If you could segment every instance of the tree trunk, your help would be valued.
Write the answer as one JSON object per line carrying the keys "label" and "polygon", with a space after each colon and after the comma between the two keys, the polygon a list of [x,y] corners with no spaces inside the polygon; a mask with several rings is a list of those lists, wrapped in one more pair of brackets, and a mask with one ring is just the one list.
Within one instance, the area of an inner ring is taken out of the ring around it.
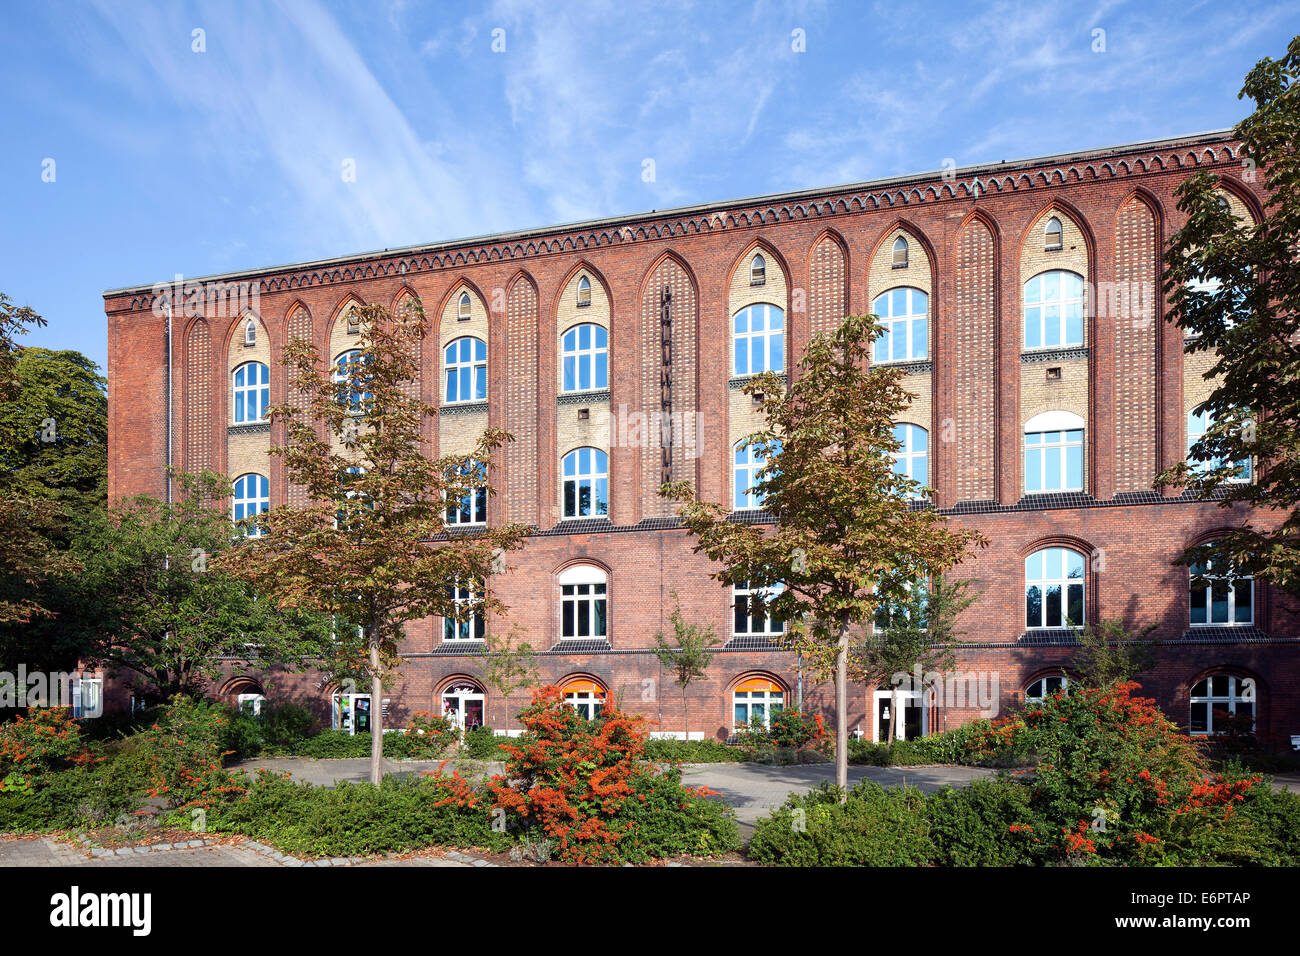
{"label": "tree trunk", "polygon": [[835,678],[836,714],[836,784],[841,790],[841,802],[847,802],[848,774],[847,776],[848,742],[847,711],[847,657],[849,642],[849,624],[843,621],[840,626]]}
{"label": "tree trunk", "polygon": [[683,699],[684,721],[684,739],[689,742],[689,706],[686,685],[683,685]]}
{"label": "tree trunk", "polygon": [[[370,781],[377,786],[381,784],[382,778],[383,736],[383,721],[382,700],[383,690],[379,648],[376,637],[372,636],[369,642],[369,659],[371,674],[371,736]],[[376,634],[372,627],[371,634]]]}
{"label": "tree trunk", "polygon": [[888,729],[887,746],[892,748],[895,740],[896,730],[896,724],[898,708],[898,702],[897,687],[891,688],[890,703],[890,718],[888,724]]}

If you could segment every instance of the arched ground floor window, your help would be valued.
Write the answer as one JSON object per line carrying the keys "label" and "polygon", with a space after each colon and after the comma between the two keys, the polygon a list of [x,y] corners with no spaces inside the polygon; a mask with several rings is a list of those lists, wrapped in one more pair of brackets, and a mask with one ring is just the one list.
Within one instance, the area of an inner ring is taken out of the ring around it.
{"label": "arched ground floor window", "polygon": [[468,730],[485,725],[485,693],[481,685],[474,681],[466,679],[457,679],[441,693],[442,714],[459,730]]}
{"label": "arched ground floor window", "polygon": [[590,678],[573,678],[562,683],[561,688],[565,701],[571,705],[587,720],[593,720],[600,716],[604,706],[606,697],[606,690],[601,684]]}
{"label": "arched ground floor window", "polygon": [[765,729],[770,728],[771,717],[785,707],[785,691],[774,679],[764,676],[758,676],[743,681],[734,688],[732,694],[733,732],[739,732],[749,727],[760,726]]}

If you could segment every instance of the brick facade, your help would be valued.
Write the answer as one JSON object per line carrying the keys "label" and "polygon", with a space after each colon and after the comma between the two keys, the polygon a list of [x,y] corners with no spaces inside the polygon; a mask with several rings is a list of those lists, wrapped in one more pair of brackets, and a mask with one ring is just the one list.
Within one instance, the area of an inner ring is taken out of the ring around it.
{"label": "brick facade", "polygon": [[[980,600],[966,615],[960,667],[996,676],[1002,710],[1012,706],[1033,679],[1070,665],[1068,637],[1025,628],[1025,557],[1045,546],[1067,546],[1086,556],[1086,618],[1158,624],[1159,663],[1145,685],[1179,723],[1187,723],[1189,689],[1212,669],[1254,678],[1259,689],[1257,731],[1274,747],[1300,732],[1293,609],[1284,597],[1258,585],[1251,628],[1190,627],[1186,572],[1169,563],[1190,542],[1240,521],[1245,513],[1150,488],[1154,473],[1184,455],[1187,413],[1210,387],[1183,355],[1181,333],[1164,320],[1160,244],[1181,225],[1173,190],[1192,173],[1211,170],[1239,215],[1258,216],[1261,185],[1241,181],[1237,145],[1226,133],[956,171],[956,178],[912,177],[389,252],[227,277],[258,284],[259,337],[274,356],[291,335],[308,335],[332,361],[344,345],[349,302],[397,305],[406,294],[420,296],[435,331],[421,353],[421,392],[434,404],[442,399],[442,346],[469,333],[488,345],[488,402],[444,408],[428,428],[435,448],[459,452],[489,423],[515,435],[496,465],[490,519],[524,521],[540,529],[492,586],[511,611],[493,627],[525,630],[545,679],[594,678],[629,709],[656,719],[662,732],[684,732],[683,699],[650,650],[677,597],[691,620],[710,623],[724,641],[732,637],[731,600],[657,494],[666,467],[660,447],[619,439],[626,413],[689,412],[698,417],[698,445],[672,448],[669,476],[692,481],[710,500],[731,500],[733,444],[757,422],[733,375],[731,321],[746,304],[776,305],[784,314],[785,369],[792,373],[808,336],[831,329],[846,310],[868,312],[877,294],[902,285],[929,295],[928,358],[908,364],[907,385],[916,399],[901,419],[927,428],[934,503],[959,525],[980,528],[993,543],[959,569],[980,588]],[[165,321],[150,287],[109,292],[110,496],[165,491],[167,383]],[[173,330],[173,459],[184,468],[251,469],[274,436],[241,437],[229,428],[229,372],[241,359],[240,316],[178,316]],[[725,737],[731,730],[732,689],[747,677],[765,674],[813,709],[830,709],[830,688],[799,672],[794,654],[731,639],[689,694],[690,732]],[[478,657],[442,640],[441,621],[425,621],[409,629],[401,677],[390,691],[393,719],[438,706],[445,687],[478,678]],[[1023,428],[1036,414],[1071,412],[1085,421],[1083,493],[1025,498]],[[1080,274],[1090,293],[1081,346],[1026,351],[1023,341],[1023,284],[1044,270]],[[576,564],[594,564],[608,575],[608,649],[578,653],[560,646],[560,573]],[[588,445],[609,453],[609,521],[562,522],[560,461],[567,451]],[[578,321],[602,325],[609,333],[609,388],[574,396],[561,393],[561,335]],[[328,712],[328,692],[314,675],[256,675],[271,697],[296,697]],[[851,691],[851,726],[876,733],[871,687]],[[507,728],[520,704],[487,694],[487,723]],[[272,505],[302,500],[269,460]],[[957,725],[974,712],[956,706],[931,713],[931,730]],[[1097,307],[1114,288],[1137,290],[1124,310]],[[900,234],[910,243],[907,268],[893,268],[890,248]],[[288,394],[282,367],[271,363],[271,401]],[[1047,249],[1044,228],[1051,217],[1062,224],[1060,249]],[[671,343],[664,345],[660,303],[670,293]],[[591,305],[577,307],[579,279],[590,281]],[[766,260],[762,283],[750,278],[755,253]],[[458,313],[462,290],[472,299],[468,319]],[[230,679],[246,676],[232,661]]]}

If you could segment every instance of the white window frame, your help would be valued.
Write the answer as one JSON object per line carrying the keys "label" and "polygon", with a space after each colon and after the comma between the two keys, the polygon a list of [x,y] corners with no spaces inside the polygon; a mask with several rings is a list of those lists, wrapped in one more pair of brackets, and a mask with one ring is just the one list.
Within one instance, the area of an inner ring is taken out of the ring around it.
{"label": "white window frame", "polygon": [[750,286],[760,286],[765,285],[766,279],[766,261],[764,256],[760,253],[755,253],[750,262]]}
{"label": "white window frame", "polygon": [[[893,426],[894,437],[902,446],[893,456],[895,472],[911,479],[919,481],[923,488],[929,488],[928,448],[929,450],[928,430],[921,426],[912,423],[900,422]],[[919,499],[924,497],[925,492],[918,489],[908,494],[908,498]],[[924,478],[916,478],[918,461],[924,465]],[[915,447],[918,434],[924,438],[924,447],[919,450]]]}
{"label": "white window frame", "polygon": [[76,719],[99,717],[103,711],[103,677],[86,677],[78,676],[72,678],[69,685],[71,716]]}
{"label": "white window frame", "polygon": [[486,631],[485,616],[481,609],[481,598],[475,589],[454,584],[448,588],[452,601],[457,609],[479,607],[462,620],[452,616],[443,616],[443,643],[462,643],[483,642]]}
{"label": "white window frame", "polygon": [[[780,584],[764,588],[750,588],[747,581],[733,584],[732,591],[732,636],[777,638],[785,634],[785,624],[776,620],[766,608],[763,612],[762,621],[763,630],[755,629],[754,624],[756,620],[750,600],[753,596],[759,596],[767,600],[774,598],[780,594],[783,588]],[[737,630],[736,609],[741,599],[745,601],[746,611],[745,616],[746,630]]]}
{"label": "white window frame", "polygon": [[482,477],[485,484],[472,486],[467,494],[456,499],[444,491],[444,500],[445,504],[444,521],[447,526],[466,527],[485,524],[487,520],[487,502],[486,465],[474,461],[463,473],[472,479]]}
{"label": "white window frame", "polygon": [[243,343],[245,347],[251,347],[256,345],[257,337],[257,325],[255,320],[251,317],[247,319],[244,330]]}
{"label": "white window frame", "polygon": [[[232,485],[231,516],[232,522],[238,522],[247,518],[269,511],[269,478],[256,472],[239,475]],[[261,529],[247,526],[244,530],[247,536],[253,537],[260,536]],[[253,494],[249,494],[248,479],[255,479],[251,490]]]}
{"label": "white window frame", "polygon": [[[1050,696],[1058,692],[1069,693],[1069,680],[1067,675],[1061,674],[1048,674],[1031,681],[1025,690],[1025,703],[1040,703],[1044,701]],[[1060,682],[1056,689],[1048,689],[1047,682]],[[1041,692],[1037,694],[1033,693],[1035,688],[1041,688]]]}
{"label": "white window frame", "polygon": [[[1204,473],[1223,466],[1224,462],[1220,458],[1204,461],[1192,461],[1191,450],[1194,444],[1205,435],[1207,431],[1214,427],[1214,420],[1208,409],[1199,406],[1189,411],[1187,417],[1187,466],[1195,473]],[[1248,483],[1252,480],[1253,471],[1251,459],[1249,457],[1238,462],[1238,472],[1226,480],[1235,483]]]}
{"label": "white window frame", "polygon": [[[748,377],[767,371],[785,373],[785,335],[784,310],[775,304],[763,302],[748,305],[736,311],[731,320],[732,341],[731,353],[733,377]],[[755,329],[755,321],[761,315],[763,328]],[[746,368],[742,371],[739,357],[744,354]],[[754,351],[757,346],[760,357],[756,368]],[[742,332],[738,327],[743,315],[745,328]]]}
{"label": "white window frame", "polygon": [[[593,565],[576,565],[566,568],[558,577],[561,603],[560,608],[559,633],[562,640],[608,639],[609,630],[608,603],[608,576],[602,569]],[[585,607],[589,633],[578,633],[582,607]],[[572,633],[566,633],[565,610],[571,607]],[[596,630],[597,621],[603,623],[603,633]]]}
{"label": "white window frame", "polygon": [[[236,696],[236,709],[242,713],[249,713],[253,716],[260,716],[262,713],[267,700],[264,694],[258,693],[241,693]],[[245,711],[245,704],[251,705],[249,710]]]}
{"label": "white window frame", "polygon": [[364,415],[365,404],[373,398],[372,393],[357,390],[358,386],[352,381],[352,367],[361,365],[364,361],[364,352],[359,349],[350,349],[339,354],[334,360],[334,380],[336,384],[347,384],[347,399],[344,403],[353,415]]}
{"label": "white window frame", "polygon": [[[885,331],[875,339],[872,349],[872,364],[885,364],[897,362],[923,361],[928,359],[928,341],[930,332],[929,311],[929,295],[922,290],[911,286],[895,286],[880,293],[873,301],[873,313],[877,316],[878,325]],[[904,292],[903,312],[894,314],[895,293]],[[896,335],[905,343],[904,353],[901,357],[895,356]]]}
{"label": "white window frame", "polygon": [[[1085,421],[1079,416],[1065,411],[1048,411],[1035,416],[1026,423],[1022,439],[1025,495],[1035,495],[1083,491],[1085,478]],[[1048,460],[1054,454],[1059,461],[1060,487],[1047,487]],[[1030,450],[1038,452],[1038,488],[1030,490]],[[1078,449],[1079,472],[1077,485],[1071,482],[1069,463],[1071,449]],[[1066,438],[1070,432],[1079,432],[1078,440]],[[1036,436],[1039,440],[1031,445],[1031,438]],[[1059,436],[1049,440],[1050,435]]]}
{"label": "white window frame", "polygon": [[592,299],[591,294],[591,281],[587,276],[583,275],[578,280],[576,292],[576,307],[581,308],[590,307]]}
{"label": "white window frame", "polygon": [[[487,401],[487,345],[481,338],[470,335],[456,337],[443,348],[443,402],[448,405],[470,404]],[[453,399],[451,384],[455,378],[457,397]],[[466,347],[469,351],[468,358],[462,355]],[[468,398],[461,395],[464,390],[471,394]]]}
{"label": "white window frame", "polygon": [[[1049,545],[1036,551],[1025,559],[1025,616],[1026,628],[1031,630],[1054,629],[1064,630],[1085,626],[1087,621],[1087,557],[1069,547]],[[1052,587],[1060,587],[1060,608],[1059,623],[1049,623],[1047,607],[1047,590]],[[1029,592],[1034,586],[1040,589],[1040,622],[1036,623],[1029,620],[1028,602]],[[1069,620],[1069,590],[1070,586],[1078,586],[1080,590],[1080,618],[1076,623]],[[1047,554],[1060,551],[1061,577],[1049,576]],[[1030,562],[1042,554],[1043,576],[1039,578],[1030,578]],[[1081,563],[1080,577],[1070,577],[1070,565],[1072,556]]]}
{"label": "white window frame", "polygon": [[758,473],[767,466],[769,459],[762,456],[755,445],[746,446],[743,440],[733,447],[733,502],[732,511],[763,510],[765,503],[755,487],[758,482]]}
{"label": "white window frame", "polygon": [[[1084,344],[1087,324],[1085,282],[1082,276],[1070,270],[1055,269],[1043,271],[1027,280],[1022,288],[1023,308],[1022,336],[1024,349],[1028,351],[1061,349],[1079,347]],[[1077,340],[1070,338],[1068,312],[1077,305],[1079,313],[1079,327]],[[1051,299],[1044,298],[1045,279],[1051,276],[1057,276],[1057,295]],[[1055,324],[1058,342],[1048,343],[1048,331]],[[1031,344],[1031,322],[1037,327],[1037,344]],[[1057,308],[1057,318],[1049,321],[1047,314],[1050,307]],[[1067,282],[1071,287],[1077,281],[1077,294],[1067,294]],[[1031,319],[1030,310],[1037,310],[1037,316]],[[1036,297],[1031,301],[1031,290]]]}
{"label": "white window frame", "polygon": [[607,695],[598,693],[587,689],[570,691],[566,689],[562,691],[565,702],[574,708],[588,721],[596,719],[605,706]]}
{"label": "white window frame", "polygon": [[[608,455],[603,450],[588,445],[574,449],[564,455],[561,461],[561,478],[562,515],[565,519],[608,516],[609,506]],[[582,505],[582,493],[585,489],[589,495],[589,503],[585,512]],[[589,468],[583,471],[583,452],[588,452]],[[569,473],[570,461],[574,472]]]}
{"label": "white window frame", "polygon": [[[269,404],[269,367],[264,363],[256,361],[241,363],[231,373],[232,396],[231,409],[233,423],[239,425],[260,423],[264,420],[266,409]],[[257,383],[249,383],[250,375],[256,375]],[[240,384],[241,372],[243,380]],[[250,413],[251,408],[256,414]]]}
{"label": "white window frame", "polygon": [[[1231,576],[1213,574],[1211,565],[1206,567],[1206,573],[1201,576],[1208,580],[1206,584],[1198,585],[1193,583],[1197,566],[1193,566],[1188,569],[1189,592],[1189,627],[1254,627],[1254,614],[1256,607],[1256,596],[1253,576],[1246,574]],[[1213,621],[1214,606],[1213,593],[1214,585],[1227,582],[1227,621]],[[1241,584],[1245,584],[1250,613],[1249,619],[1244,621],[1237,620],[1238,590]],[[1204,593],[1206,621],[1197,622],[1192,619],[1193,611],[1192,601],[1198,592]]]}
{"label": "white window frame", "polygon": [[1050,216],[1046,222],[1044,228],[1044,251],[1057,251],[1063,249],[1063,224],[1057,216]]}
{"label": "white window frame", "polygon": [[[594,323],[578,323],[565,330],[561,338],[561,380],[562,392],[568,394],[608,389],[609,364],[608,357],[608,331],[601,325]],[[586,348],[580,345],[583,330],[589,330],[589,344]],[[585,387],[581,383],[584,370],[590,383]],[[570,362],[573,369],[573,386],[569,385]]]}
{"label": "white window frame", "polygon": [[896,269],[903,269],[908,268],[910,260],[910,245],[904,236],[900,235],[895,238],[891,246],[891,268]]}
{"label": "white window frame", "polygon": [[468,704],[474,702],[481,704],[483,724],[476,726],[486,725],[486,696],[480,685],[466,681],[457,681],[444,690],[440,696],[443,716],[448,719],[455,728],[461,731],[468,729],[466,725]]}
{"label": "white window frame", "polygon": [[[739,733],[752,726],[756,707],[762,708],[760,724],[765,729],[770,729],[773,714],[786,709],[786,695],[784,691],[747,691],[733,690],[731,711],[732,733]],[[736,719],[736,707],[745,707],[747,719],[743,722]]]}
{"label": "white window frame", "polygon": [[[872,720],[873,724],[873,742],[884,743],[888,734],[888,721],[880,712],[880,701],[887,700],[891,708],[913,706],[919,706],[921,713],[921,737],[930,736],[929,717],[931,708],[927,706],[922,691],[914,689],[899,688],[877,689],[873,694]],[[906,720],[905,715],[896,718],[894,740],[906,740]]]}
{"label": "white window frame", "polygon": [[[1258,722],[1258,692],[1256,683],[1253,678],[1240,678],[1233,674],[1218,672],[1206,675],[1192,687],[1189,693],[1189,734],[1193,736],[1214,736],[1219,733],[1214,726],[1214,713],[1216,705],[1226,705],[1229,715],[1235,716],[1239,704],[1250,704],[1252,720],[1251,728],[1253,732]],[[1206,726],[1204,730],[1192,730],[1191,711],[1198,704],[1206,704]],[[1228,682],[1228,694],[1214,694],[1213,683],[1215,678],[1226,678]],[[1206,684],[1206,693],[1197,695],[1196,691],[1202,682]]]}
{"label": "white window frame", "polygon": [[457,313],[458,315],[458,321],[465,321],[472,318],[472,299],[467,291],[462,291],[458,299]]}

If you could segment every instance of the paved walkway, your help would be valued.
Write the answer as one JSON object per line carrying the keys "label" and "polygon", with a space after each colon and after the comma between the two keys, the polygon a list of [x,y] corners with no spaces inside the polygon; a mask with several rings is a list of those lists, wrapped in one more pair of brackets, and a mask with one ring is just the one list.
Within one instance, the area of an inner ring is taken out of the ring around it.
{"label": "paved walkway", "polygon": [[[792,792],[802,792],[834,779],[834,766],[828,763],[785,767],[754,764],[713,764],[686,764],[683,779],[690,786],[706,786],[720,793],[722,799],[735,809],[743,837],[747,837],[758,819],[783,803]],[[994,771],[977,768],[955,767],[854,767],[849,768],[850,784],[872,779],[884,786],[900,785],[905,782],[929,793],[948,785],[963,786],[975,779],[994,775]],[[294,758],[269,758],[246,761],[239,766],[251,771],[259,768],[278,773],[288,772],[294,779],[331,786],[340,780],[363,781],[368,778],[368,760],[364,758],[317,760]],[[448,773],[455,769],[469,779],[504,772],[500,762],[449,761],[444,769]],[[385,761],[385,773],[414,774],[438,768],[439,761]]]}

